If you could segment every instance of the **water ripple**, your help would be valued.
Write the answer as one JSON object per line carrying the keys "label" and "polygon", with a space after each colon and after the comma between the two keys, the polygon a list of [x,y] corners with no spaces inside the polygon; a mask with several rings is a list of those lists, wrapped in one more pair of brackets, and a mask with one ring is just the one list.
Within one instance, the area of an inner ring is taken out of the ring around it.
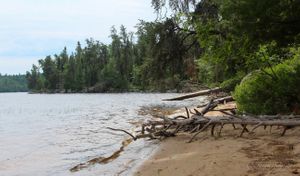
{"label": "water ripple", "polygon": [[[25,176],[38,175],[42,175],[75,176],[68,170],[73,166],[93,158],[108,156],[120,148],[121,142],[128,137],[124,134],[110,131],[105,128],[108,127],[130,129],[146,119],[146,115],[137,114],[141,107],[169,107],[174,108],[180,106],[189,106],[200,101],[196,99],[183,102],[172,102],[168,103],[159,101],[163,98],[168,98],[176,95],[174,94],[137,94],[133,93],[127,94],[71,94],[63,95],[55,94],[51,95],[43,94],[30,94],[20,93],[0,94],[0,143],[0,161],[1,165],[0,172],[0,176],[19,175]],[[119,157],[109,164],[105,165],[96,165],[93,167],[74,174],[82,176],[113,175],[119,173],[122,175],[130,175],[131,171],[129,168],[133,168],[137,166],[141,159],[147,158],[156,145],[155,142],[139,140],[129,145]]]}

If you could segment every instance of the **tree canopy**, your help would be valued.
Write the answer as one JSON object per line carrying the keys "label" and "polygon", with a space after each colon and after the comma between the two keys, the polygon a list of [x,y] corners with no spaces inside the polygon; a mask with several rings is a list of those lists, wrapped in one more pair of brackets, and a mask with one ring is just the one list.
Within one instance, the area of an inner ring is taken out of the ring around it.
{"label": "tree canopy", "polygon": [[[207,85],[215,85],[223,82],[236,84],[247,74],[258,69],[269,68],[290,58],[290,47],[298,47],[300,38],[300,2],[296,0],[276,0],[272,1],[264,0],[241,0],[237,1],[225,0],[194,0],[190,1],[182,0],[152,0],[152,5],[158,15],[157,21],[148,22],[141,20],[137,25],[135,33],[127,31],[123,25],[118,31],[115,27],[111,27],[111,43],[107,45],[89,38],[83,46],[79,41],[75,51],[68,54],[66,47],[60,53],[43,59],[27,73],[28,84],[30,89],[40,91],[78,92],[82,91],[97,92],[139,90],[156,90],[161,91],[173,89],[181,89],[181,81],[189,81]],[[168,18],[164,14],[166,9],[172,12]]]}

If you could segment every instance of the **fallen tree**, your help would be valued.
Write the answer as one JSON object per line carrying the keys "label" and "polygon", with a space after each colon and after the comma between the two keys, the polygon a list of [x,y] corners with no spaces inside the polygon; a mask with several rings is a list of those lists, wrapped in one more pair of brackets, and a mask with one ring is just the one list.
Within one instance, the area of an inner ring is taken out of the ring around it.
{"label": "fallen tree", "polygon": [[[107,129],[124,133],[130,136],[131,138],[124,140],[119,150],[107,157],[97,157],[83,163],[78,164],[70,169],[71,172],[75,172],[93,165],[96,164],[105,164],[110,162],[117,158],[127,145],[129,145],[131,141],[144,138],[153,139],[162,139],[175,136],[180,133],[187,133],[191,134],[191,138],[186,142],[192,142],[202,132],[204,132],[210,129],[210,134],[213,136],[217,135],[220,136],[225,125],[231,125],[235,131],[239,125],[241,129],[239,136],[242,137],[244,133],[253,133],[257,128],[262,127],[267,128],[268,126],[271,132],[273,126],[283,127],[281,134],[281,136],[284,136],[287,130],[296,127],[300,126],[300,115],[261,115],[257,116],[251,115],[236,115],[236,107],[228,108],[216,108],[220,104],[229,102],[234,100],[231,96],[229,96],[218,98],[211,98],[208,103],[198,106],[203,109],[191,109],[185,108],[185,114],[176,116],[171,118],[159,115],[153,115],[156,119],[149,120],[141,125],[140,129],[136,130],[134,134],[123,129],[107,127]],[[214,89],[206,90],[194,94],[190,94],[166,100],[180,100],[201,95],[205,95],[218,92],[218,88]],[[206,115],[207,113],[212,111],[219,111],[223,115],[213,116]]]}
{"label": "fallen tree", "polygon": [[[115,131],[120,131],[124,132],[128,134],[135,140],[142,138],[158,139],[162,139],[168,137],[174,136],[181,132],[189,133],[193,134],[188,142],[192,142],[198,134],[210,128],[211,128],[211,135],[214,136],[215,134],[215,127],[220,126],[218,133],[220,137],[224,125],[232,125],[235,129],[235,126],[239,125],[243,128],[239,136],[241,136],[246,132],[254,132],[258,127],[263,126],[265,129],[268,125],[272,129],[272,126],[282,126],[283,130],[281,134],[283,136],[288,129],[298,126],[300,126],[300,115],[274,115],[252,116],[247,115],[243,116],[239,116],[228,113],[223,116],[206,116],[199,114],[193,114],[189,119],[189,112],[186,116],[182,116],[182,115],[171,118],[165,117],[163,116],[157,117],[161,120],[152,120],[147,122],[142,125],[141,129],[138,134],[134,135],[124,130],[108,128]],[[251,130],[248,129],[249,126],[253,126]],[[220,112],[225,112],[221,108]],[[228,109],[225,110],[228,111]]]}
{"label": "fallen tree", "polygon": [[[108,129],[116,131],[120,131],[126,133],[131,136],[134,141],[141,138],[162,139],[167,137],[176,136],[176,134],[183,132],[192,134],[191,139],[187,142],[192,142],[198,134],[210,128],[211,130],[211,135],[215,135],[216,126],[220,126],[218,133],[220,137],[222,130],[224,126],[230,124],[235,130],[237,126],[242,126],[241,131],[239,136],[241,136],[246,132],[254,132],[258,127],[263,126],[264,128],[269,127],[272,129],[272,126],[279,126],[283,127],[282,136],[285,135],[286,131],[291,128],[295,127],[300,126],[300,115],[261,115],[257,116],[249,115],[236,115],[236,108],[214,109],[219,105],[227,102],[234,101],[233,96],[225,96],[227,97],[215,98],[217,99],[211,98],[209,102],[203,105],[197,106],[202,108],[201,110],[193,109],[193,110],[186,108],[186,115],[179,115],[172,118],[156,115],[158,120],[151,120],[141,125],[141,130],[137,131],[137,135],[134,135],[125,130],[121,129],[109,128]],[[213,93],[217,93],[221,91],[221,89],[217,87],[217,88],[205,90],[165,100],[166,101],[184,100],[185,99],[204,95],[208,95]],[[210,111],[219,111],[224,115],[216,116],[206,116],[205,114]],[[247,129],[251,126],[252,128],[251,130]]]}
{"label": "fallen tree", "polygon": [[196,97],[210,94],[215,93],[217,93],[221,91],[222,89],[220,87],[216,87],[216,88],[209,89],[196,92],[192,93],[177,97],[168,99],[163,99],[163,101],[175,101],[187,99]]}

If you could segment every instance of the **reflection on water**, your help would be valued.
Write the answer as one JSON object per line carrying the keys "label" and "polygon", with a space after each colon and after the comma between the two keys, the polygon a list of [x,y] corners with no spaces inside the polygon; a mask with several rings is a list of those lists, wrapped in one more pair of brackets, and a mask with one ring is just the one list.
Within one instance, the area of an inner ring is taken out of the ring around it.
{"label": "reflection on water", "polygon": [[24,176],[41,175],[59,175],[63,176],[74,175],[92,176],[97,175],[130,175],[133,169],[154,150],[156,141],[149,141],[143,140],[135,141],[125,148],[121,156],[110,163],[105,165],[97,164],[74,173],[69,171],[72,167],[95,158],[108,157],[115,152],[119,150],[122,142],[127,136],[121,133],[110,131],[106,127],[129,129],[134,127],[135,122],[146,120],[145,114],[137,113],[141,107],[158,106],[165,106],[169,107],[180,106],[187,106],[200,102],[196,99],[180,102],[162,102],[161,98],[169,98],[177,94],[140,94],[136,93],[122,94],[55,94],[51,95],[43,94],[9,93],[0,94],[0,176],[20,175]]}

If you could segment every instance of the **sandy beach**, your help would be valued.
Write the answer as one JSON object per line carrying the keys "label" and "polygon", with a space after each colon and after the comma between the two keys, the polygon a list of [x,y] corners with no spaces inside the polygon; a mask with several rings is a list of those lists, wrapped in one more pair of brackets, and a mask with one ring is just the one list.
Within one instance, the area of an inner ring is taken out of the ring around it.
{"label": "sandy beach", "polygon": [[[246,175],[250,176],[263,175],[276,175],[280,176],[287,175],[300,175],[300,143],[299,138],[300,134],[300,130],[296,128],[288,130],[285,136],[281,137],[282,128],[273,127],[271,133],[269,127],[265,130],[262,126],[253,133],[247,133],[242,137],[238,137],[242,128],[233,129],[231,125],[225,126],[221,135],[215,137],[211,136],[209,131],[199,135],[195,141],[191,143],[187,143],[191,136],[190,134],[181,134],[175,137],[164,140],[161,145],[160,149],[135,172],[135,176],[207,176],[218,175],[229,176],[233,176]],[[228,104],[222,106],[234,106],[234,104]],[[216,114],[207,114],[210,115],[218,115]]]}

